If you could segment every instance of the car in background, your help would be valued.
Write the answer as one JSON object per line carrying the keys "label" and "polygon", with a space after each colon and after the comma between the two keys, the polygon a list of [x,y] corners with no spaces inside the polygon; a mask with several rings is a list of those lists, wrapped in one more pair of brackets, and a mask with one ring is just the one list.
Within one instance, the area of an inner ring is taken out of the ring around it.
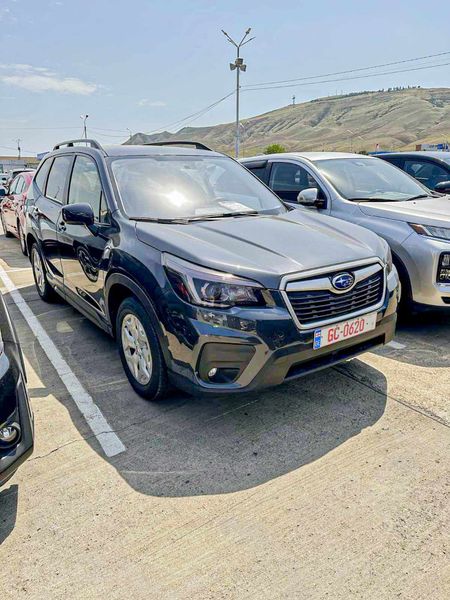
{"label": "car in background", "polygon": [[27,241],[37,292],[47,302],[57,293],[116,339],[124,370],[133,388],[146,399],[162,398],[169,382],[193,394],[231,394],[279,384],[331,365],[392,340],[395,333],[398,280],[387,243],[367,229],[285,206],[270,190],[233,159],[193,142],[194,148],[183,148],[178,144],[127,145],[102,147],[97,141],[83,139],[60,143],[43,161],[32,182],[27,205]]}
{"label": "car in background", "polygon": [[24,211],[28,190],[32,181],[35,171],[29,170],[18,174],[11,183],[8,191],[2,198],[2,193],[0,190],[0,201],[1,222],[6,237],[13,235],[19,239],[22,251],[26,256],[26,223]]}
{"label": "car in background", "polygon": [[307,207],[323,215],[333,216],[365,227],[377,233],[388,242],[392,250],[394,263],[399,273],[402,286],[402,307],[408,310],[422,306],[433,307],[450,307],[450,203],[447,197],[438,197],[426,187],[399,169],[378,158],[354,154],[331,152],[294,152],[244,158],[241,162],[267,185],[283,200],[293,206]]}
{"label": "car in background", "polygon": [[34,441],[34,430],[33,419],[26,386],[26,376],[21,349],[12,322],[1,293],[0,294],[0,486],[6,483],[12,476],[21,464],[32,454]]}
{"label": "car in background", "polygon": [[381,153],[377,154],[377,158],[380,158],[398,167],[416,179],[428,188],[442,194],[450,194],[450,152],[440,151],[415,151],[413,152],[398,152]]}

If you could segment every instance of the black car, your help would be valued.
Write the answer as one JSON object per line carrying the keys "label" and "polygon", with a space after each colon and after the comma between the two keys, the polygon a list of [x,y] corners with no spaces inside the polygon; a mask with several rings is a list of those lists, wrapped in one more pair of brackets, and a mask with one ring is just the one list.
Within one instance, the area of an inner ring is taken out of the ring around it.
{"label": "black car", "polygon": [[193,149],[167,145],[119,146],[103,147],[94,140],[75,140],[58,144],[42,163],[27,196],[27,246],[38,292],[43,300],[51,300],[56,292],[117,339],[123,366],[132,385],[143,397],[155,399],[163,395],[169,381],[190,392],[231,393],[277,384],[335,363],[387,341],[394,336],[398,285],[387,244],[374,234],[358,226],[287,207],[265,185],[233,159],[194,144]]}
{"label": "black car", "polygon": [[377,158],[380,158],[400,168],[423,184],[428,188],[442,194],[450,194],[450,152],[415,151],[413,152],[383,153],[377,154]]}
{"label": "black car", "polygon": [[26,387],[26,377],[21,350],[8,312],[0,292],[0,487],[10,479],[17,469],[31,454],[33,450],[33,420]]}

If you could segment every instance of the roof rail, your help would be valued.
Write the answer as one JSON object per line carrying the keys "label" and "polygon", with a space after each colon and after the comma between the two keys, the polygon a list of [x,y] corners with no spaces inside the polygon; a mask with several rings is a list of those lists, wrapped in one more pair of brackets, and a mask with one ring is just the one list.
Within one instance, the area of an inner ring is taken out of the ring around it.
{"label": "roof rail", "polygon": [[85,138],[81,138],[79,139],[75,139],[61,142],[54,146],[53,150],[57,150],[64,146],[73,147],[77,143],[84,143],[96,149],[104,151],[104,150],[100,143],[93,139]]}
{"label": "roof rail", "polygon": [[203,144],[199,142],[193,141],[189,141],[181,140],[175,141],[169,140],[171,141],[167,141],[149,142],[145,143],[142,145],[163,146],[168,146],[172,145],[175,146],[186,145],[195,146],[196,149],[209,151],[213,151],[212,149]]}

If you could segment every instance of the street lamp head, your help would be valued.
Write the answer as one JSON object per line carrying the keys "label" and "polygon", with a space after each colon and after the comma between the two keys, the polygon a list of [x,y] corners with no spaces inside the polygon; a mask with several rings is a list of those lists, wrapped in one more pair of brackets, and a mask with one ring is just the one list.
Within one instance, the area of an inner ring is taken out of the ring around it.
{"label": "street lamp head", "polygon": [[243,58],[239,58],[241,57],[235,59],[237,60],[235,61],[236,65],[237,66],[241,66],[243,63]]}
{"label": "street lamp head", "polygon": [[237,64],[231,63],[228,65],[230,66],[230,70],[232,71],[236,69],[237,68],[236,65]]}

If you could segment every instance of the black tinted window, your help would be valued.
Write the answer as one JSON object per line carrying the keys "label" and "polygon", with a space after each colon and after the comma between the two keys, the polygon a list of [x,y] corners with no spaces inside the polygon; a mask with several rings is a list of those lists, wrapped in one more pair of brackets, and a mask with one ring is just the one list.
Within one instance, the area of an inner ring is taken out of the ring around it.
{"label": "black tinted window", "polygon": [[276,191],[292,191],[299,192],[308,188],[318,188],[317,182],[315,180],[302,166],[291,163],[274,163],[272,167],[271,178],[271,183],[270,187]]}
{"label": "black tinted window", "polygon": [[79,155],[76,158],[72,174],[69,191],[68,203],[89,203],[92,207],[96,220],[102,220],[102,190],[99,176],[95,162],[91,159],[87,157]]}
{"label": "black tinted window", "polygon": [[62,202],[63,198],[64,189],[70,164],[72,160],[72,156],[61,156],[55,158],[48,177],[46,191],[46,196],[59,201]]}
{"label": "black tinted window", "polygon": [[263,167],[248,167],[250,171],[262,181],[267,184],[267,175],[266,177],[267,170],[265,166]]}
{"label": "black tinted window", "polygon": [[43,162],[39,169],[39,170],[34,178],[34,183],[38,186],[39,191],[43,192],[44,188],[45,182],[46,177],[52,162],[51,157]]}
{"label": "black tinted window", "polygon": [[404,170],[432,190],[439,183],[450,180],[450,172],[446,169],[437,164],[427,160],[426,161],[420,160],[409,159],[405,161]]}

